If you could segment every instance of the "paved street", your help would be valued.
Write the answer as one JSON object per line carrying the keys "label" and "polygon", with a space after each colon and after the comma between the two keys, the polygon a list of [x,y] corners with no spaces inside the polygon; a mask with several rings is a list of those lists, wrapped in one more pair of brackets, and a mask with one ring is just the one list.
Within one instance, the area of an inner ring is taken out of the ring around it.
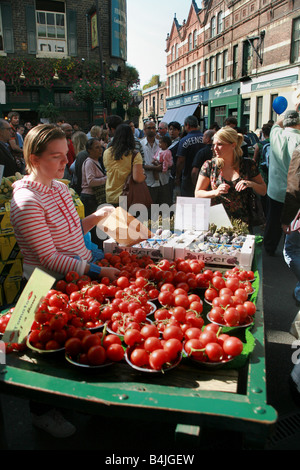
{"label": "paved street", "polygon": [[[300,407],[296,405],[291,396],[288,383],[289,376],[292,366],[291,357],[293,350],[290,346],[295,339],[290,333],[290,328],[298,310],[292,297],[292,292],[295,281],[294,277],[285,264],[281,253],[281,245],[275,257],[264,257],[263,261],[264,269],[264,306],[266,341],[266,354],[268,401],[278,412],[279,416],[278,424],[273,436],[268,443],[267,450],[300,450]],[[165,447],[172,448],[174,435],[174,427],[163,423],[159,423],[159,430],[153,426],[137,421],[136,422],[88,416],[80,413],[69,412],[70,419],[77,425],[77,433],[71,438],[59,440],[52,438],[47,435],[32,428],[26,400],[2,395],[1,397],[7,434],[7,450],[96,450],[100,448],[109,451],[132,448],[144,451],[156,448],[161,435]],[[205,433],[198,449],[225,449],[232,444],[232,433]],[[239,436],[235,436],[236,450],[240,448]]]}

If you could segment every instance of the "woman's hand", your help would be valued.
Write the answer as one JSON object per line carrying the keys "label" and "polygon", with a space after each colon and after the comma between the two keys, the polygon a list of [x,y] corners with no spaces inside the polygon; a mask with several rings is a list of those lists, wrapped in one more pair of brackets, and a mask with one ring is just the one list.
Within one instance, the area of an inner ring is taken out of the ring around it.
{"label": "woman's hand", "polygon": [[115,209],[116,208],[110,205],[106,205],[97,210],[94,214],[101,220],[101,219],[106,217],[112,213]]}
{"label": "woman's hand", "polygon": [[117,268],[109,267],[101,267],[101,270],[100,277],[107,277],[112,281],[114,281],[118,276],[120,272]]}
{"label": "woman's hand", "polygon": [[236,184],[235,189],[236,191],[240,192],[250,187],[250,188],[253,187],[252,183],[251,181],[242,179]]}
{"label": "woman's hand", "polygon": [[226,183],[222,183],[216,188],[215,192],[216,190],[216,196],[222,195],[223,194],[227,194],[229,190],[230,186]]}

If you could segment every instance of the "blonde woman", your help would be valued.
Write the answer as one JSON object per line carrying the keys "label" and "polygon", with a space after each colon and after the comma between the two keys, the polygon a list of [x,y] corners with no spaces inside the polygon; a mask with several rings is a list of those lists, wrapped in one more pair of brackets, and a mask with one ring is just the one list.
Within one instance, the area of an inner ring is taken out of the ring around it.
{"label": "blonde woman", "polygon": [[88,138],[86,134],[82,131],[78,131],[73,134],[72,139],[73,144],[75,152],[75,156],[77,156],[79,152],[85,150],[86,145]]}
{"label": "blonde woman", "polygon": [[213,145],[215,157],[211,160],[206,161],[203,165],[200,171],[195,190],[195,197],[202,198],[211,198],[211,205],[222,203],[229,217],[241,220],[250,225],[250,215],[248,209],[249,194],[252,189],[259,196],[264,196],[267,190],[265,182],[259,172],[256,162],[252,159],[243,157],[243,152],[241,146],[244,136],[232,128],[227,126],[220,129],[214,136],[213,141]]}

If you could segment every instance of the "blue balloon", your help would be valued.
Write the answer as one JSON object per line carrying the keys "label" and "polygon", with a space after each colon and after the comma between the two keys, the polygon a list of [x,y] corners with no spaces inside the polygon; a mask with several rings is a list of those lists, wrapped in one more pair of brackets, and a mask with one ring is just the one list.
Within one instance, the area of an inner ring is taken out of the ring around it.
{"label": "blue balloon", "polygon": [[287,109],[288,103],[286,98],[282,96],[279,96],[274,99],[273,104],[272,106],[274,111],[278,114],[281,114]]}

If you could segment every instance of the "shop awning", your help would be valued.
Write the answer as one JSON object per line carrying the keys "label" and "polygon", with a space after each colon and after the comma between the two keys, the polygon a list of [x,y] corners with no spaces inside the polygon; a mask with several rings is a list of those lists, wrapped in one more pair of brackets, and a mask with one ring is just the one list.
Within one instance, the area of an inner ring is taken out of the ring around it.
{"label": "shop awning", "polygon": [[198,103],[194,103],[196,104],[192,104],[170,109],[166,112],[162,120],[163,121],[168,123],[172,121],[176,121],[183,125],[184,121],[187,116],[193,115],[198,106]]}

